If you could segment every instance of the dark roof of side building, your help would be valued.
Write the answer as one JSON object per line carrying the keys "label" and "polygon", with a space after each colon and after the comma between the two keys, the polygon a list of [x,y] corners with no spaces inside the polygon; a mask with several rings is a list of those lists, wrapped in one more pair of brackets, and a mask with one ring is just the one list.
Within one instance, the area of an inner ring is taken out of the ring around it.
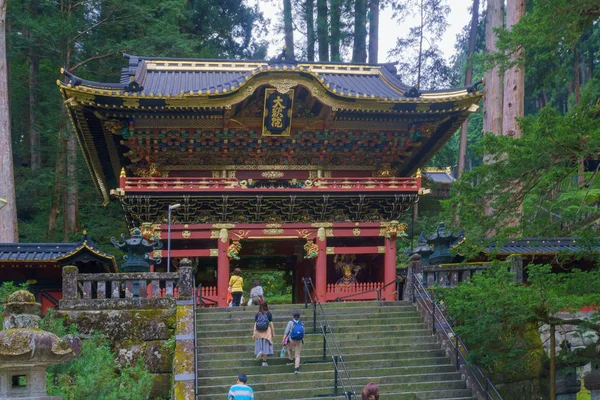
{"label": "dark roof of side building", "polygon": [[108,271],[113,272],[117,272],[117,266],[114,256],[100,250],[94,242],[85,235],[84,235],[80,241],[75,243],[0,243],[0,263],[6,262],[21,263],[34,263],[55,262],[63,265],[67,265],[71,262],[81,261],[83,262],[96,261],[100,264],[106,266]]}

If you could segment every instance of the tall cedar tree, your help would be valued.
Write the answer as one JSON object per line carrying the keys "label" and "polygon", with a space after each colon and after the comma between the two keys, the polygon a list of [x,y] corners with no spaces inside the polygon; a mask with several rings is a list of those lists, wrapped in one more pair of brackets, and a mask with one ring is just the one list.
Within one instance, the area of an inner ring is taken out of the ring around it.
{"label": "tall cedar tree", "polygon": [[12,143],[10,123],[8,81],[6,48],[6,20],[7,0],[0,0],[0,222],[0,242],[18,242],[18,233],[15,188],[13,169]]}
{"label": "tall cedar tree", "polygon": [[[464,85],[467,86],[471,85],[473,73],[473,62],[472,57],[475,51],[475,47],[477,38],[479,19],[479,0],[473,0],[472,7],[472,15],[468,39],[467,62]],[[460,175],[464,172],[466,163],[467,143],[468,129],[469,121],[467,120],[462,124],[460,132],[459,149],[457,171],[456,177],[460,179]]]}
{"label": "tall cedar tree", "polygon": [[[524,71],[525,65],[514,65],[504,72],[503,118],[502,135],[518,138],[522,135],[516,119],[524,117]],[[509,32],[515,24],[525,15],[525,0],[508,0],[506,4],[506,28]],[[523,52],[522,48],[517,50],[516,58],[519,52]]]}
{"label": "tall cedar tree", "polygon": [[368,56],[368,60],[370,64],[378,64],[379,38],[379,14],[380,0],[369,0],[369,11],[368,15],[369,25],[369,35]]}
{"label": "tall cedar tree", "polygon": [[341,4],[342,0],[331,0],[331,9],[330,13],[331,23],[331,36],[330,40],[331,50],[331,61],[341,61],[340,49],[341,37]]}
{"label": "tall cedar tree", "polygon": [[314,0],[306,0],[305,5],[305,16],[307,31],[307,57],[308,61],[315,61],[315,38],[314,15]]}
{"label": "tall cedar tree", "polygon": [[317,0],[317,36],[319,51],[319,61],[325,62],[329,61],[329,51],[328,28],[328,15],[327,0]]}
{"label": "tall cedar tree", "polygon": [[415,85],[420,88],[434,89],[449,85],[450,71],[441,51],[436,44],[440,42],[448,24],[446,19],[450,9],[445,0],[403,0],[398,2],[396,14],[399,23],[409,16],[417,17],[419,24],[410,28],[408,36],[398,39],[395,48],[390,51],[390,55],[401,58],[398,70],[401,79],[407,84]]}
{"label": "tall cedar tree", "polygon": [[[491,132],[497,135],[502,134],[502,99],[503,99],[501,71],[500,67],[496,67],[486,72],[484,77],[487,89],[487,93],[484,99],[484,132]],[[485,33],[486,41],[486,53],[491,54],[497,52],[497,38],[495,30],[503,28],[504,12],[504,4],[503,0],[488,0],[486,14],[486,29]]]}
{"label": "tall cedar tree", "polygon": [[284,21],[285,43],[287,53],[290,58],[295,59],[294,52],[293,26],[292,13],[292,9],[291,0],[283,0],[283,15]]}
{"label": "tall cedar tree", "polygon": [[367,33],[366,24],[367,4],[367,0],[355,0],[354,36],[354,41],[352,61],[359,63],[366,63],[367,58],[366,41]]}

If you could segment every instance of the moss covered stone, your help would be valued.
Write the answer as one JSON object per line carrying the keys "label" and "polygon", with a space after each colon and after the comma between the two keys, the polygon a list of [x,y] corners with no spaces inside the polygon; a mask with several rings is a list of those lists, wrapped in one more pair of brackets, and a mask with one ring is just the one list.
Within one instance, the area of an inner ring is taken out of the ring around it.
{"label": "moss covered stone", "polygon": [[114,310],[92,311],[64,311],[59,313],[70,323],[78,324],[80,332],[87,334],[94,332],[101,332],[108,338],[113,341],[131,339],[145,341],[160,340],[166,340],[174,336],[175,322],[175,309],[145,309],[141,310]]}

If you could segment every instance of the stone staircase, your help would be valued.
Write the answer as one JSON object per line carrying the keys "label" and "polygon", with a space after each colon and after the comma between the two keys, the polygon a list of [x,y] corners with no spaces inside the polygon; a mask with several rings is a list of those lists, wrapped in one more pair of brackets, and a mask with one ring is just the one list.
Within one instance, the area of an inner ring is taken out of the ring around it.
{"label": "stone staircase", "polygon": [[[280,400],[326,398],[344,398],[341,383],[337,397],[333,395],[334,369],[329,352],[323,361],[323,338],[320,333],[312,334],[313,308],[304,309],[304,305],[274,305],[270,307],[275,326],[274,355],[268,359],[269,366],[263,367],[253,354],[254,343],[251,338],[256,308],[250,307],[233,309],[227,308],[199,309],[197,313],[197,400],[225,399],[230,386],[234,384],[239,373],[248,375],[248,383],[254,390],[256,400]],[[345,303],[328,303],[323,305],[358,397],[363,386],[372,381],[380,388],[382,399],[430,399],[461,400],[472,399],[470,391],[433,336],[412,304],[405,302],[381,303],[377,302],[349,302]],[[293,308],[301,312],[306,332],[299,375],[293,373],[294,365],[285,365],[286,358],[279,358],[281,338]]]}

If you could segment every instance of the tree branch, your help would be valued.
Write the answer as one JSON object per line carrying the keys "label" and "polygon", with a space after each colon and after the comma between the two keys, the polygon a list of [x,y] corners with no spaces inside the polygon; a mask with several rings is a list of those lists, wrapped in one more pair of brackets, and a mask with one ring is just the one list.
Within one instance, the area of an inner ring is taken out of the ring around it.
{"label": "tree branch", "polygon": [[71,67],[69,71],[72,72],[76,70],[78,68],[91,61],[105,58],[111,56],[117,52],[111,52],[104,54],[90,57],[78,63],[72,67]]}
{"label": "tree branch", "polygon": [[123,1],[121,1],[111,10],[105,18],[99,21],[88,28],[82,31],[69,41],[69,44],[76,42],[80,37],[93,30],[111,18],[114,13],[120,8],[121,4],[123,4]]}

